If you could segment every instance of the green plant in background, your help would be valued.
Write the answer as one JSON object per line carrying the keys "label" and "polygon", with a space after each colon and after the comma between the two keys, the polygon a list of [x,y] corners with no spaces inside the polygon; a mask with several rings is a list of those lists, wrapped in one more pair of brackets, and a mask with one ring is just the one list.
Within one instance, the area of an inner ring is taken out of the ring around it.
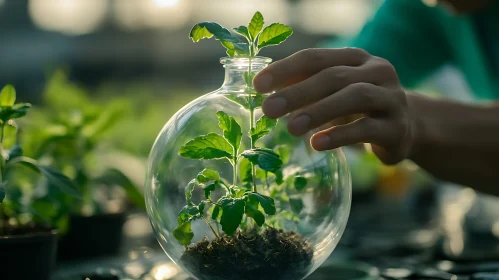
{"label": "green plant in background", "polygon": [[[67,213],[58,213],[49,210],[55,209],[47,201],[62,193],[78,200],[81,196],[72,180],[67,177],[57,170],[49,166],[41,164],[35,160],[25,156],[22,148],[18,141],[19,126],[16,121],[25,116],[31,105],[26,103],[15,103],[16,97],[16,92],[13,86],[7,85],[2,90],[0,94],[0,213],[0,235],[4,235],[8,225],[12,227],[21,227],[26,223],[33,222],[43,225],[54,226],[65,220]],[[26,180],[31,180],[31,174],[25,173],[26,169],[18,170],[22,166],[44,176],[48,185],[55,188],[46,188],[41,192],[41,184],[25,184]],[[7,224],[5,215],[13,220]]]}
{"label": "green plant in background", "polygon": [[105,146],[103,139],[108,131],[126,114],[130,107],[130,102],[125,99],[117,98],[109,103],[90,97],[88,93],[69,81],[64,71],[57,71],[48,82],[44,95],[44,107],[36,113],[36,120],[30,123],[23,140],[29,148],[29,152],[36,158],[56,165],[66,174],[75,181],[83,197],[82,201],[75,201],[70,197],[66,196],[58,198],[71,208],[71,213],[78,215],[89,215],[107,212],[106,205],[107,201],[115,192],[114,186],[118,186],[124,189],[129,200],[140,208],[144,208],[143,196],[136,185],[125,174],[120,165],[112,166],[107,159],[115,157],[117,153],[111,153],[112,149]]}
{"label": "green plant in background", "polygon": [[[218,227],[219,223],[223,231],[230,236],[239,228],[244,231],[252,228],[266,226],[279,227],[281,220],[299,221],[297,214],[303,209],[303,203],[301,199],[290,198],[287,194],[305,191],[307,184],[307,177],[289,173],[284,179],[282,166],[289,160],[289,150],[285,145],[277,146],[271,149],[256,144],[276,127],[277,121],[264,116],[255,121],[255,110],[262,106],[263,96],[256,93],[252,84],[254,74],[251,67],[251,58],[257,55],[262,48],[283,43],[293,32],[291,28],[279,23],[272,24],[264,28],[264,19],[261,13],[256,12],[248,26],[241,26],[233,29],[239,34],[243,36],[246,42],[233,35],[226,29],[214,22],[203,22],[194,26],[190,33],[191,38],[195,43],[202,39],[214,37],[226,48],[229,56],[246,57],[250,59],[248,70],[242,74],[247,87],[244,93],[228,95],[227,98],[249,111],[250,128],[246,135],[243,134],[240,124],[231,116],[221,110],[216,113],[222,134],[212,133],[194,138],[181,147],[179,155],[185,158],[200,160],[228,160],[233,168],[233,176],[230,182],[219,176],[218,170],[204,169],[186,186],[185,193],[187,205],[178,214],[178,226],[173,232],[176,239],[185,246],[189,245],[194,235],[191,229],[191,222],[202,218],[217,237],[221,236]],[[195,204],[192,199],[193,190],[197,187],[203,188],[205,198],[199,204]],[[250,148],[240,152],[242,136],[250,137]],[[216,190],[222,190],[223,194],[217,199],[212,198],[212,193]],[[254,225],[246,220],[250,218],[254,221]],[[276,212],[276,201],[279,206]]]}

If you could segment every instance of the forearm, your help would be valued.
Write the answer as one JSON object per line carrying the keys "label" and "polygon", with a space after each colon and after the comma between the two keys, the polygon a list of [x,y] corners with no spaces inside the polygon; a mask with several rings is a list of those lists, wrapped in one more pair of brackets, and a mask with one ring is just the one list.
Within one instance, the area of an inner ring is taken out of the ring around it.
{"label": "forearm", "polygon": [[414,141],[410,159],[438,178],[469,186],[483,192],[499,195],[499,105],[467,105],[447,100],[432,99],[414,94],[408,94],[409,114],[413,115]]}

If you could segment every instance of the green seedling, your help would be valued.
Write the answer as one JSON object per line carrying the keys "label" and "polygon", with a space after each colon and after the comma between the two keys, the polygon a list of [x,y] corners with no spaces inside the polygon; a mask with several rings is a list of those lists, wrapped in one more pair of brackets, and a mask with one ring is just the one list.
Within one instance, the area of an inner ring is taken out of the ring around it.
{"label": "green seedling", "polygon": [[[277,126],[277,121],[264,116],[255,121],[255,110],[262,106],[263,97],[254,91],[252,82],[254,75],[251,66],[251,58],[256,56],[262,48],[279,44],[285,41],[293,32],[292,28],[279,23],[274,23],[264,28],[264,19],[261,13],[257,11],[248,26],[241,26],[233,29],[241,36],[234,35],[227,29],[214,22],[203,22],[195,25],[190,32],[190,37],[194,42],[214,37],[227,49],[228,56],[249,57],[248,71],[243,73],[246,89],[244,95],[230,95],[226,97],[249,111],[250,130],[244,133],[235,118],[222,111],[216,113],[222,133],[211,133],[194,138],[183,145],[178,152],[181,157],[197,160],[227,160],[233,167],[233,176],[230,182],[220,176],[217,170],[203,169],[185,188],[186,205],[178,215],[178,225],[172,233],[182,245],[189,246],[194,236],[190,223],[196,220],[204,220],[217,238],[222,237],[217,225],[221,225],[222,231],[230,237],[239,229],[246,230],[252,227],[262,227],[267,226],[278,227],[280,219],[299,221],[297,214],[304,208],[301,199],[290,199],[285,191],[295,184],[295,191],[304,191],[308,180],[304,177],[283,178],[283,164],[289,160],[289,149],[283,145],[272,148],[257,147],[257,143]],[[192,200],[193,188],[203,188],[204,198],[197,206]],[[241,142],[244,137],[249,137],[250,148],[241,152]],[[211,194],[218,189],[224,194],[215,201]],[[276,208],[276,202],[279,202],[279,214]],[[290,211],[282,210],[287,207]],[[254,223],[248,222],[250,218]]]}
{"label": "green seedling", "polygon": [[23,142],[25,142],[29,152],[37,158],[52,162],[74,181],[84,199],[75,201],[72,197],[62,196],[57,199],[61,205],[59,211],[68,213],[72,215],[94,215],[106,212],[106,197],[101,195],[97,199],[95,194],[97,190],[107,194],[111,193],[114,186],[122,187],[126,194],[129,201],[140,208],[145,209],[144,198],[139,188],[131,181],[127,171],[113,159],[119,152],[109,153],[110,148],[105,146],[110,130],[118,123],[129,110],[131,106],[126,99],[116,98],[110,101],[104,101],[91,96],[86,90],[69,81],[67,74],[63,71],[57,71],[52,75],[47,84],[43,97],[43,107],[35,112],[36,118],[24,132]]}
{"label": "green seedling", "polygon": [[[54,218],[51,213],[44,211],[44,201],[37,199],[33,191],[30,195],[28,205],[21,205],[20,198],[25,190],[19,182],[23,178],[17,178],[16,170],[23,166],[36,172],[44,176],[49,184],[57,189],[56,191],[49,189],[47,191],[48,195],[58,193],[63,193],[77,199],[81,199],[81,195],[78,191],[73,181],[54,168],[46,165],[40,164],[35,160],[25,156],[22,148],[18,141],[18,137],[19,127],[16,121],[26,115],[32,105],[25,103],[15,103],[16,99],[16,92],[13,86],[7,85],[2,90],[0,94],[0,235],[5,234],[5,212],[10,217],[16,219],[22,215],[23,209],[37,218],[50,225]],[[12,144],[8,148],[5,141],[7,136],[13,139]],[[7,130],[14,130],[13,135],[7,135]]]}

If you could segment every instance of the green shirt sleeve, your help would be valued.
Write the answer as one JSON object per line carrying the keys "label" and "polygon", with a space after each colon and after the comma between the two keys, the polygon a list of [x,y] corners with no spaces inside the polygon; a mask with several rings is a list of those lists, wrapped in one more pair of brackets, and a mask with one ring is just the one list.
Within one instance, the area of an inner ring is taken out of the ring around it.
{"label": "green shirt sleeve", "polygon": [[403,85],[407,87],[414,87],[434,71],[444,64],[450,61],[451,51],[445,38],[442,24],[439,18],[441,10],[424,5],[420,0],[386,0],[374,17],[363,29],[360,34],[348,45],[364,49],[373,55],[385,58],[393,64]]}

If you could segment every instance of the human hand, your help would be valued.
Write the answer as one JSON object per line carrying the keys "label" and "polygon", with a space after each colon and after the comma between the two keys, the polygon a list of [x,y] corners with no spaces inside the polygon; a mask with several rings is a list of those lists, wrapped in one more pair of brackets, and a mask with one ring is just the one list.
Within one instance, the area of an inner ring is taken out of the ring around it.
{"label": "human hand", "polygon": [[353,114],[364,114],[362,118],[347,124],[336,125],[316,133],[310,141],[315,150],[326,150],[357,143],[372,143],[374,153],[386,164],[394,164],[408,157],[411,152],[415,133],[407,96],[400,83],[395,69],[387,60],[371,55],[364,50],[352,48],[342,49],[306,49],[272,64],[257,74],[254,80],[255,89],[262,93],[277,91],[266,99],[262,107],[264,114],[271,118],[278,118],[293,113],[288,123],[288,131],[297,137],[330,122]]}

